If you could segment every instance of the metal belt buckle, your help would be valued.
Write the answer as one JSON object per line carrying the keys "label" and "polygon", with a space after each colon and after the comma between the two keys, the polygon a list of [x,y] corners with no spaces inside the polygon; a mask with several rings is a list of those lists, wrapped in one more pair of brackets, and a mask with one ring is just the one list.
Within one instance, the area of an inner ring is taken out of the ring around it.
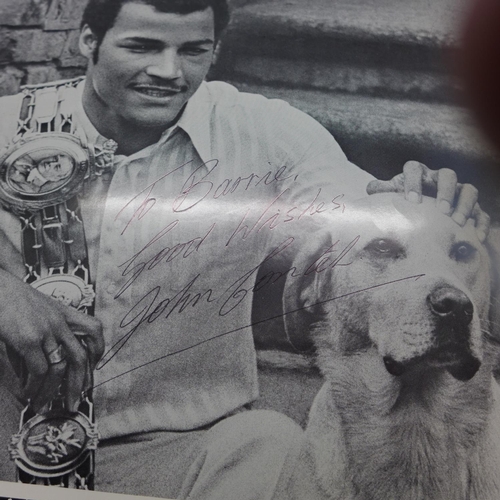
{"label": "metal belt buckle", "polygon": [[10,447],[11,455],[19,469],[37,478],[47,479],[60,477],[75,471],[89,458],[89,454],[97,448],[98,434],[96,427],[83,412],[68,412],[61,410],[52,410],[42,414],[37,414],[25,422],[18,433],[12,436]]}
{"label": "metal belt buckle", "polygon": [[38,210],[61,203],[71,198],[82,188],[84,179],[88,172],[91,162],[89,155],[89,150],[83,147],[80,140],[72,134],[60,132],[26,134],[9,147],[5,153],[0,157],[0,202],[15,210]]}

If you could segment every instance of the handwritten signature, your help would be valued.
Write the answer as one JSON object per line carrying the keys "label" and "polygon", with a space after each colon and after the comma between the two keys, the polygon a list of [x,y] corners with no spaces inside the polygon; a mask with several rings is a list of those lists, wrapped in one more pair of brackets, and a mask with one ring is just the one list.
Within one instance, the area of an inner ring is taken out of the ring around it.
{"label": "handwritten signature", "polygon": [[202,274],[197,274],[184,285],[181,290],[170,297],[161,297],[162,289],[161,285],[154,286],[135,303],[122,319],[119,326],[126,331],[123,335],[102,357],[96,369],[101,369],[112,360],[129,341],[142,325],[151,324],[159,320],[167,321],[174,312],[181,314],[189,307],[193,308],[202,303],[217,303],[219,316],[225,316],[233,311],[251,294],[286,277],[293,279],[315,273],[319,274],[328,270],[332,271],[338,266],[352,264],[346,258],[359,240],[361,236],[357,236],[341,249],[340,240],[332,244],[310,263],[306,264],[302,270],[293,266],[286,270],[273,272],[256,282],[255,278],[259,270],[263,265],[279,258],[292,246],[295,241],[293,237],[289,237],[267,254],[263,260],[239,277],[222,291],[207,288],[201,292],[194,292],[193,288],[200,278]]}
{"label": "handwritten signature", "polygon": [[311,308],[331,302],[339,300],[358,294],[368,292],[372,290],[392,285],[422,278],[425,274],[418,274],[374,285],[364,288],[352,291],[338,296],[330,297],[302,307],[286,311],[283,313],[229,330],[171,352],[162,355],[151,360],[112,377],[95,385],[94,388],[101,386],[114,380],[144,367],[164,360],[169,357],[177,355],[194,348],[225,336],[238,333],[248,328],[292,314]]}

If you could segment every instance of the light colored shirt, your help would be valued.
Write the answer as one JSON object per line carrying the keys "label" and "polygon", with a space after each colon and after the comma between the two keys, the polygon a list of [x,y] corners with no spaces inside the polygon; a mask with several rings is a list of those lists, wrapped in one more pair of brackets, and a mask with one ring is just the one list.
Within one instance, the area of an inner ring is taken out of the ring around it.
{"label": "light colored shirt", "polygon": [[[94,396],[101,437],[156,430],[190,430],[207,424],[259,397],[251,322],[252,295],[259,263],[273,259],[272,250],[293,242],[294,234],[321,214],[332,214],[331,221],[348,213],[350,199],[363,196],[372,177],[349,162],[332,136],[310,117],[283,102],[240,92],[226,83],[203,83],[188,103],[178,123],[163,134],[159,142],[128,157],[116,156],[111,180],[98,179],[81,201],[92,272],[96,282],[96,315],[104,325],[106,351],[96,371]],[[1,99],[0,147],[8,143],[14,133],[20,98],[16,96]],[[82,109],[80,84],[74,95],[74,116],[91,143],[99,136]],[[0,227],[16,247],[20,249],[20,223],[13,214],[3,211],[0,217]]]}

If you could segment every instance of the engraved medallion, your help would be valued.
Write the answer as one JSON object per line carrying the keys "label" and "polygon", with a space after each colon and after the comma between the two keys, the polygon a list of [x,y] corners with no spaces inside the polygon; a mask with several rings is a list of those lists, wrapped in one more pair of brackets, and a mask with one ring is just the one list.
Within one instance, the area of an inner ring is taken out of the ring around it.
{"label": "engraved medallion", "polygon": [[92,285],[87,283],[79,277],[73,275],[59,274],[54,274],[31,283],[32,287],[60,302],[75,309],[79,310],[92,305],[95,295]]}
{"label": "engraved medallion", "polygon": [[56,477],[75,469],[87,459],[89,452],[97,448],[98,438],[98,433],[94,424],[92,424],[86,416],[79,412],[65,412],[52,411],[37,415],[26,422],[21,429],[19,433],[12,436],[9,450],[12,458],[20,469],[37,477]]}
{"label": "engraved medallion", "polygon": [[76,194],[81,188],[89,167],[89,152],[82,147],[79,139],[71,134],[63,133],[39,133],[35,134],[27,134],[10,146],[0,159],[0,199],[6,205],[14,209],[29,210],[37,210],[64,202]]}

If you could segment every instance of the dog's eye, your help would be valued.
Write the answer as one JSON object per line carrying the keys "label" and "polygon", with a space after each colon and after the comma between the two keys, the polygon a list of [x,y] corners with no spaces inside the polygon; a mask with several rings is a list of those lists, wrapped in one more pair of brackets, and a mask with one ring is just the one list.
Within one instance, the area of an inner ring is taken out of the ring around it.
{"label": "dog's eye", "polygon": [[366,248],[370,253],[380,256],[397,258],[405,252],[398,243],[392,240],[382,239],[377,239],[370,242]]}
{"label": "dog's eye", "polygon": [[452,250],[452,254],[456,260],[461,261],[468,261],[474,256],[476,252],[476,248],[469,244],[470,243],[462,242],[454,245]]}
{"label": "dog's eye", "polygon": [[381,253],[388,253],[391,251],[392,245],[386,240],[381,239],[381,240],[374,241],[372,244],[374,249],[375,250]]}

